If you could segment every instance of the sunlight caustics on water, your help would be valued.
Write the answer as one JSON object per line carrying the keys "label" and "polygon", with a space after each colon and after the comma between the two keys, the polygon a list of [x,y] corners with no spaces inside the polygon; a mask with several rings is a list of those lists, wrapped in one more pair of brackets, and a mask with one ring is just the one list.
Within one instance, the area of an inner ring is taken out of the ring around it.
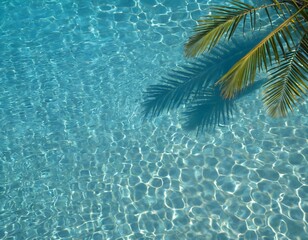
{"label": "sunlight caustics on water", "polygon": [[207,5],[216,1],[186,0],[94,0],[89,1],[69,0],[0,0],[0,128],[0,239],[281,239],[305,239],[308,234],[308,103],[302,104],[293,115],[285,119],[271,120],[262,108],[260,91],[237,101],[238,111],[229,125],[220,127],[213,132],[196,135],[183,130],[176,115],[164,115],[152,121],[142,121],[140,105],[143,90],[150,84],[158,83],[159,78],[178,65],[185,63],[183,56],[183,46],[198,18],[207,12]]}

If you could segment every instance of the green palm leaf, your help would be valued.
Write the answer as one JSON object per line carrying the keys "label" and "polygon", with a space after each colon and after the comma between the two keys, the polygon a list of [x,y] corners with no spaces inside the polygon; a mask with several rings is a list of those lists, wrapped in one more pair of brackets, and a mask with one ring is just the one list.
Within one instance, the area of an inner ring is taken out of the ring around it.
{"label": "green palm leaf", "polygon": [[209,50],[214,47],[225,33],[229,31],[229,37],[231,37],[238,24],[244,16],[247,16],[253,8],[253,7],[247,4],[236,1],[231,1],[231,6],[213,6],[211,10],[213,14],[205,18],[198,21],[199,23],[195,30],[196,34],[192,37],[189,40],[185,47],[186,56],[190,56],[189,57],[198,55],[206,50]]}
{"label": "green palm leaf", "polygon": [[272,64],[273,59],[279,63],[281,58],[281,54],[279,50],[283,53],[285,52],[282,42],[287,42],[287,47],[290,52],[291,49],[289,41],[290,39],[294,44],[296,36],[297,38],[296,32],[292,31],[292,27],[293,29],[302,28],[295,22],[296,18],[301,12],[305,10],[305,5],[295,13],[285,20],[277,27],[271,32],[258,44],[240,60],[236,62],[232,68],[217,82],[221,87],[223,96],[227,98],[232,98],[240,91],[244,88],[253,83],[256,75],[256,71],[263,69],[268,70],[268,64]]}
{"label": "green palm leaf", "polygon": [[256,7],[250,5],[236,0],[232,0],[234,1],[230,1],[230,6],[213,6],[209,8],[212,14],[207,16],[203,19],[199,20],[196,28],[195,29],[195,34],[190,38],[185,46],[185,52],[186,56],[191,57],[197,56],[204,52],[209,50],[216,46],[216,44],[220,41],[222,37],[226,35],[228,39],[230,39],[241,22],[243,23],[243,31],[245,28],[246,22],[250,22],[250,28],[253,29],[257,26],[257,12],[261,10],[265,11],[271,23],[271,14],[269,9],[275,9],[278,14],[280,13],[277,9],[277,4],[273,3],[267,5],[263,5]]}
{"label": "green palm leaf", "polygon": [[277,66],[270,70],[270,77],[268,81],[265,85],[263,100],[266,106],[268,112],[270,116],[275,117],[282,117],[286,116],[289,110],[293,111],[293,107],[301,98],[308,90],[308,35],[305,35],[302,39],[297,49],[288,53],[283,61]]}
{"label": "green palm leaf", "polygon": [[[185,106],[184,114],[184,127],[188,129],[195,129],[199,132],[207,128],[226,123],[232,117],[235,99],[241,97],[259,86],[259,81],[255,85],[256,72],[261,70],[270,71],[271,75],[265,86],[263,101],[267,107],[268,113],[272,116],[285,116],[308,90],[307,83],[308,48],[307,40],[308,0],[269,0],[270,3],[255,7],[237,0],[231,0],[229,6],[215,6],[211,9],[212,14],[200,20],[194,34],[185,45],[185,52],[188,57],[196,56],[206,51],[206,55],[178,69],[171,71],[167,76],[163,77],[160,84],[152,85],[145,90],[143,106],[145,116],[157,116],[165,111],[169,111],[182,105]],[[232,43],[230,48],[226,47],[226,42],[230,44],[234,40],[233,36],[241,25],[243,32],[250,31],[265,24],[263,15],[273,27],[264,37],[257,31],[257,38],[253,41],[246,39],[246,44],[237,45],[235,52]],[[221,41],[224,36],[226,41],[221,48]]]}

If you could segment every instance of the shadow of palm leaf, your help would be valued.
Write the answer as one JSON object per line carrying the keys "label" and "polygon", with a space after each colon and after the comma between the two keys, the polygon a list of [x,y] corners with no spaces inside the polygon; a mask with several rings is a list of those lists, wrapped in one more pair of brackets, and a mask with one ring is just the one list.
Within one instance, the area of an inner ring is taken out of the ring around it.
{"label": "shadow of palm leaf", "polygon": [[[176,108],[192,99],[195,96],[203,89],[207,88],[210,84],[212,80],[212,77],[217,69],[213,67],[215,63],[216,59],[212,58],[205,59],[200,58],[193,62],[191,62],[172,71],[166,76],[162,77],[161,84],[150,85],[146,90],[143,105],[143,114],[147,117],[155,117],[163,113],[164,111],[167,112]],[[204,71],[205,68],[208,71]]]}
{"label": "shadow of palm leaf", "polygon": [[206,54],[172,71],[161,79],[161,83],[149,86],[144,93],[144,100],[142,104],[143,110],[143,114],[145,118],[150,117],[155,117],[165,112],[169,112],[183,105],[186,109],[183,113],[184,127],[190,130],[197,129],[198,132],[206,129],[213,128],[221,124],[225,124],[232,116],[235,109],[234,100],[247,94],[250,88],[240,94],[236,98],[229,100],[221,98],[218,87],[214,87],[215,82],[232,67],[234,63],[238,60],[258,42],[262,34],[251,37],[243,38],[219,45]]}
{"label": "shadow of palm leaf", "polygon": [[243,91],[234,98],[232,99],[226,99],[221,96],[220,90],[218,87],[212,86],[206,89],[203,93],[198,95],[189,105],[183,113],[183,119],[184,123],[183,125],[184,129],[189,130],[197,130],[197,134],[205,130],[214,130],[216,126],[228,124],[227,123],[232,119],[233,113],[236,109],[236,100],[243,97],[261,87],[264,81],[257,81],[254,85],[250,86]]}

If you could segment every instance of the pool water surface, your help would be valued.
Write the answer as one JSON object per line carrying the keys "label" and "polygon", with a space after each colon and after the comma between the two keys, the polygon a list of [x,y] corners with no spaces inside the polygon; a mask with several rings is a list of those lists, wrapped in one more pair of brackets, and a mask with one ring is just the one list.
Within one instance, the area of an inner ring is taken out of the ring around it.
{"label": "pool water surface", "polygon": [[[163,115],[155,119],[143,121],[140,104],[146,87],[159,81],[161,77],[187,61],[183,56],[183,45],[192,32],[198,18],[208,12],[208,5],[220,1],[182,0],[101,0],[82,1],[75,0],[0,0],[0,129],[0,239],[217,239],[308,239],[308,106],[306,102],[299,106],[293,114],[284,119],[270,119],[262,107],[261,90],[239,99],[233,120],[228,125],[218,127],[213,131],[200,134],[183,130],[177,112]],[[266,74],[260,74],[259,78],[266,78]]]}

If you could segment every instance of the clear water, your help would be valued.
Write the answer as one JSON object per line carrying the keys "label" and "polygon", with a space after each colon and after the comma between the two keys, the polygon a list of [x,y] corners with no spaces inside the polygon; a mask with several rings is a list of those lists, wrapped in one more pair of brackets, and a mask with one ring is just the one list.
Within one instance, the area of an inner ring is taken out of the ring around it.
{"label": "clear water", "polygon": [[89,1],[69,0],[0,0],[0,129],[0,239],[307,239],[308,231],[308,104],[302,104],[293,115],[286,119],[275,120],[268,118],[263,110],[259,92],[240,100],[238,104],[239,111],[230,125],[221,127],[212,133],[205,133],[198,137],[181,129],[177,116],[165,115],[152,121],[142,122],[140,104],[144,87],[156,82],[176,65],[184,63],[183,45],[200,15],[206,12],[208,2],[199,0],[93,0]]}

